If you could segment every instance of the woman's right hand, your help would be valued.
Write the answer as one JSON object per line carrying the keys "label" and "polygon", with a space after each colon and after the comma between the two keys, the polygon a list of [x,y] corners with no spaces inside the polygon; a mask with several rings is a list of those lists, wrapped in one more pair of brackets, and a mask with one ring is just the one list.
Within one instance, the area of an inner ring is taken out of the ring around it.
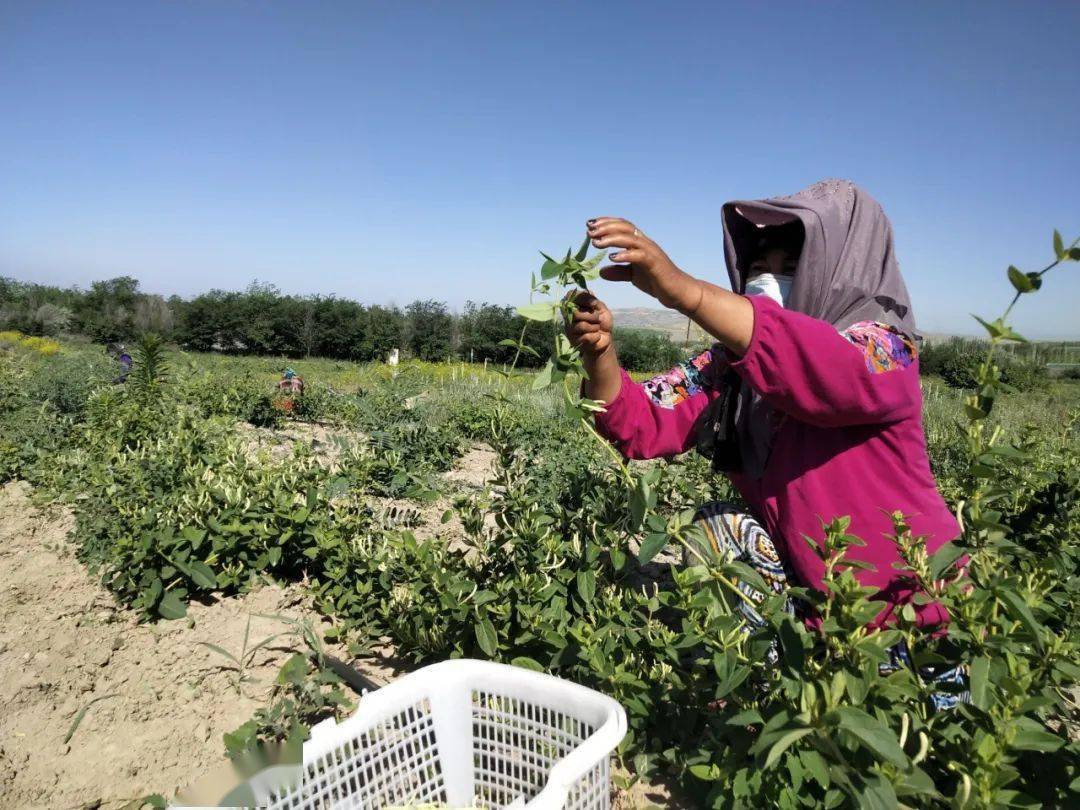
{"label": "woman's right hand", "polygon": [[569,294],[576,305],[572,318],[566,325],[566,334],[572,344],[579,349],[586,360],[593,360],[607,353],[613,345],[612,333],[613,317],[609,308],[592,294],[585,291]]}

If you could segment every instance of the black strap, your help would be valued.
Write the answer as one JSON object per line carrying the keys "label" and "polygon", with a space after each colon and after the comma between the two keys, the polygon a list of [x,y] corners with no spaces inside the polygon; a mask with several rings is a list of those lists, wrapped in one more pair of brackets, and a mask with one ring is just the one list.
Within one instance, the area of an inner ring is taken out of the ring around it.
{"label": "black strap", "polygon": [[711,460],[712,469],[722,472],[736,472],[742,470],[743,462],[739,440],[736,429],[736,419],[743,382],[738,374],[729,369],[720,378],[722,394],[705,409],[699,418],[696,427],[696,451]]}

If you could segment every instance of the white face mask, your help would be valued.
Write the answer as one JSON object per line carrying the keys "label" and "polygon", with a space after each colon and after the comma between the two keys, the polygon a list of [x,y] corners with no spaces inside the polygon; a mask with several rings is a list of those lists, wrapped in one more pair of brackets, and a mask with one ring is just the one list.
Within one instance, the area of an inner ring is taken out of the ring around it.
{"label": "white face mask", "polygon": [[794,279],[792,275],[764,272],[755,275],[746,281],[745,295],[763,295],[773,300],[781,306],[785,308],[791,292]]}

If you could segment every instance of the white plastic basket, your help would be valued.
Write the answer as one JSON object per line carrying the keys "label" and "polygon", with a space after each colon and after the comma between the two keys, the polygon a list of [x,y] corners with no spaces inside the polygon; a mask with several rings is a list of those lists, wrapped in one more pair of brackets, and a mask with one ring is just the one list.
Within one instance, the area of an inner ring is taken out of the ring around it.
{"label": "white plastic basket", "polygon": [[616,701],[593,690],[543,673],[485,661],[453,660],[425,667],[361,698],[356,713],[338,725],[331,719],[316,726],[304,748],[302,782],[290,791],[270,798],[265,806],[274,810],[361,808],[370,810],[431,804],[455,807],[605,810],[610,807],[610,754],[626,734],[626,713]]}

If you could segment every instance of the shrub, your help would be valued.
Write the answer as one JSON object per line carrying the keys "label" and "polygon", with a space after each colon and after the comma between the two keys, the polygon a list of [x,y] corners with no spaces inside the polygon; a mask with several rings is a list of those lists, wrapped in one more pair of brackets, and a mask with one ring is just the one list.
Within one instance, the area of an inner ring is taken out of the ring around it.
{"label": "shrub", "polygon": [[622,365],[629,370],[642,372],[665,371],[687,357],[687,351],[674,344],[666,334],[652,330],[636,329],[616,329],[613,334],[619,359]]}
{"label": "shrub", "polygon": [[[950,387],[970,390],[976,386],[979,368],[986,355],[986,342],[954,337],[944,341],[925,345],[920,353],[920,370],[923,374],[940,376]],[[1041,390],[1047,388],[1049,377],[1044,364],[1005,351],[997,356],[996,363],[1001,372],[1001,382],[1020,391]]]}

